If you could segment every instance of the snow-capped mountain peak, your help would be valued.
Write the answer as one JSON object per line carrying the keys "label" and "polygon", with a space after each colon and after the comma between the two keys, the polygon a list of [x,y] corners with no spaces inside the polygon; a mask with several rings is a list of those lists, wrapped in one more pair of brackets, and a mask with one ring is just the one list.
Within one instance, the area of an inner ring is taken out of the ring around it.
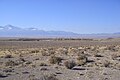
{"label": "snow-capped mountain peak", "polygon": [[4,29],[1,25],[0,28],[0,30],[3,30]]}
{"label": "snow-capped mountain peak", "polygon": [[2,27],[6,30],[9,30],[20,29],[20,28],[10,25],[7,25],[5,26]]}
{"label": "snow-capped mountain peak", "polygon": [[14,37],[17,36],[17,37],[22,36],[20,37],[25,36],[66,36],[70,35],[68,36],[74,35],[78,35],[76,33],[61,31],[48,31],[40,30],[36,28],[21,28],[10,25],[5,25],[7,26],[0,26],[0,36],[5,36],[3,37],[7,36],[10,37],[10,36]]}
{"label": "snow-capped mountain peak", "polygon": [[8,27],[9,30],[13,29],[11,28],[13,27]]}

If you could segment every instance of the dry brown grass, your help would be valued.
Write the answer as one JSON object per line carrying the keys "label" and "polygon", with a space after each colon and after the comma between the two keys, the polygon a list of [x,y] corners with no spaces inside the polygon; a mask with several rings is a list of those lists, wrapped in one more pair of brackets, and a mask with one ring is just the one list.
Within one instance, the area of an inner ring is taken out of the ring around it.
{"label": "dry brown grass", "polygon": [[[90,41],[78,40],[80,41],[74,40],[61,40],[59,41],[11,41],[7,41],[1,42],[0,40],[0,73],[1,73],[0,77],[4,77],[6,79],[4,80],[8,80],[8,77],[12,80],[14,77],[15,79],[16,80],[26,80],[27,76],[29,79],[29,80],[60,80],[88,80],[88,79],[84,77],[87,76],[91,75],[92,77],[89,78],[92,80],[96,80],[95,76],[100,78],[101,77],[110,77],[113,79],[115,76],[119,74],[120,66],[120,42],[119,44],[120,41],[112,41],[114,42],[103,40],[99,41],[93,41],[95,40]],[[93,71],[93,73],[90,73],[89,75],[89,71]],[[104,75],[100,72],[103,72],[107,75]],[[45,75],[41,76],[41,74],[44,74],[45,72]],[[29,78],[29,75],[33,76],[32,77]],[[19,75],[20,79],[17,79]],[[55,74],[53,75],[48,75],[50,74]],[[7,77],[6,77],[4,76],[8,75]],[[111,72],[111,73],[109,72],[110,70]]]}
{"label": "dry brown grass", "polygon": [[77,65],[80,66],[86,64],[88,59],[87,58],[84,54],[82,54],[78,56],[77,59]]}
{"label": "dry brown grass", "polygon": [[64,64],[67,69],[71,69],[76,66],[76,65],[75,61],[71,60],[69,61],[65,61]]}
{"label": "dry brown grass", "polygon": [[53,55],[52,55],[49,60],[50,63],[53,64],[57,64],[61,63],[62,59],[61,57],[57,57]]}

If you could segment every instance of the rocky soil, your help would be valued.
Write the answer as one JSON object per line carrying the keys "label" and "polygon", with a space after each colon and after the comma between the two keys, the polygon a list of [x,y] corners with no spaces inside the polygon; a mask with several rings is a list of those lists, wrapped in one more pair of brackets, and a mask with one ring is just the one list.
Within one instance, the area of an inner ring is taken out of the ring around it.
{"label": "rocky soil", "polygon": [[[7,42],[1,41],[0,44],[0,80],[120,80],[120,43],[116,41],[103,40],[101,41],[92,41],[94,42],[89,41],[85,42],[87,41],[80,42],[82,41],[71,41],[66,42],[64,41],[58,42],[60,41],[52,42],[45,42],[41,44],[38,42],[24,42],[20,43],[19,41],[17,42]],[[43,45],[45,47],[39,47]],[[29,44],[28,46],[26,45]],[[52,46],[49,45],[51,44]]]}

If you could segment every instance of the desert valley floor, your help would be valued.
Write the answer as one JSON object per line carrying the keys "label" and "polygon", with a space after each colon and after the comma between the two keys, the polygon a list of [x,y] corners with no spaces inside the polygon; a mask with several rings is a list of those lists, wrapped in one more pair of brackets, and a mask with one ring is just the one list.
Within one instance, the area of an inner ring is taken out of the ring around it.
{"label": "desert valley floor", "polygon": [[15,41],[4,40],[0,39],[0,80],[120,80],[120,39],[118,38],[116,39],[105,39],[85,40],[50,40],[30,41],[19,41],[15,40]]}

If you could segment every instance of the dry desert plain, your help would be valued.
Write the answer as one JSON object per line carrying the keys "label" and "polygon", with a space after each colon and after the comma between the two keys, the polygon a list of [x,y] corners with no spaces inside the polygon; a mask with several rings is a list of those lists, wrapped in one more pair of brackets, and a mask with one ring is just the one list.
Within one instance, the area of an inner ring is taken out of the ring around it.
{"label": "dry desert plain", "polygon": [[57,40],[51,39],[53,40],[14,40],[16,39],[10,40],[6,40],[0,39],[0,80],[120,80],[120,39],[118,38],[116,39],[111,38],[107,39],[93,39],[89,40],[85,39],[77,40],[65,40],[63,39]]}

